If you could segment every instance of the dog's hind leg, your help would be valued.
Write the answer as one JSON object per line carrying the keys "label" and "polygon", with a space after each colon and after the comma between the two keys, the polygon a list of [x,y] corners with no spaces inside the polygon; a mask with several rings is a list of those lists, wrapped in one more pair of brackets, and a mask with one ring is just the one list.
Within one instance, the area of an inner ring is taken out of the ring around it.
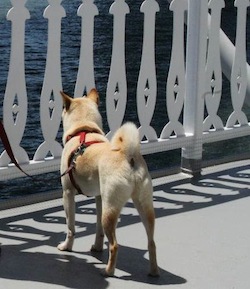
{"label": "dog's hind leg", "polygon": [[69,190],[65,190],[63,193],[63,202],[64,208],[66,215],[66,220],[68,229],[65,241],[61,243],[57,246],[58,249],[62,251],[72,251],[75,233],[75,193]]}
{"label": "dog's hind leg", "polygon": [[117,258],[118,249],[118,245],[115,232],[117,224],[117,221],[120,214],[120,211],[114,210],[111,208],[103,211],[102,220],[103,228],[106,236],[107,236],[109,243],[109,258],[105,271],[102,273],[106,276],[113,276],[115,270]]}
{"label": "dog's hind leg", "polygon": [[97,218],[96,229],[96,233],[95,242],[93,246],[92,244],[91,251],[95,251],[99,252],[103,250],[104,232],[103,233],[102,220],[102,201],[101,196],[98,196],[95,198],[96,202],[96,212]]}
{"label": "dog's hind leg", "polygon": [[145,191],[140,193],[140,195],[136,193],[132,195],[132,197],[134,204],[138,211],[142,221],[145,227],[148,239],[148,249],[149,253],[150,269],[149,275],[152,276],[159,276],[159,271],[157,263],[156,252],[156,246],[154,240],[155,215],[153,205],[152,193],[150,191],[151,189],[148,191],[149,186]]}
{"label": "dog's hind leg", "polygon": [[[118,249],[118,245],[115,232],[116,230],[118,219],[120,215],[122,209],[130,197],[134,187],[131,186],[131,180],[118,173],[113,173],[112,175],[111,171],[107,174],[102,174],[100,180],[101,186],[102,208],[102,223],[105,235],[107,236],[109,243],[109,257],[107,265],[105,271],[103,272],[105,276],[113,276],[115,270],[117,258]],[[108,172],[108,167],[105,166],[105,172]],[[108,163],[106,161],[105,165]]]}

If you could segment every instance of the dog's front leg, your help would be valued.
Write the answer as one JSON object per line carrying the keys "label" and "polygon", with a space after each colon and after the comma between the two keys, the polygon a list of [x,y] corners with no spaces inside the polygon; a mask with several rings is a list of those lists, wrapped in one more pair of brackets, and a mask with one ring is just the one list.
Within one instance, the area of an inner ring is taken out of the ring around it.
{"label": "dog's front leg", "polygon": [[62,251],[72,251],[73,244],[74,240],[75,230],[75,195],[72,191],[68,190],[65,190],[63,193],[63,202],[64,208],[66,215],[66,220],[68,229],[65,241],[59,244],[57,248]]}
{"label": "dog's front leg", "polygon": [[96,202],[96,212],[97,218],[96,229],[96,233],[95,242],[93,246],[91,247],[91,251],[94,251],[99,252],[103,250],[104,232],[103,233],[102,220],[102,201],[101,196],[98,196],[95,198]]}

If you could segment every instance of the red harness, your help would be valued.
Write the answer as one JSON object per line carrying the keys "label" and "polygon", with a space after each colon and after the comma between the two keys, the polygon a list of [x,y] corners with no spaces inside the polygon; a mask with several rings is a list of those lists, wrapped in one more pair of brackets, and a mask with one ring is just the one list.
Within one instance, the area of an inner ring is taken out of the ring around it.
{"label": "red harness", "polygon": [[82,131],[82,132],[75,133],[77,134],[67,136],[66,141],[67,142],[74,137],[80,136],[80,143],[78,147],[74,150],[72,151],[68,160],[68,169],[60,176],[62,177],[66,175],[67,174],[69,174],[69,177],[72,184],[76,189],[78,192],[79,193],[83,194],[80,188],[75,181],[74,177],[73,176],[73,169],[75,169],[75,166],[77,157],[81,155],[85,152],[86,148],[93,144],[100,143],[100,141],[95,141],[87,142],[85,141],[87,132],[86,131]]}

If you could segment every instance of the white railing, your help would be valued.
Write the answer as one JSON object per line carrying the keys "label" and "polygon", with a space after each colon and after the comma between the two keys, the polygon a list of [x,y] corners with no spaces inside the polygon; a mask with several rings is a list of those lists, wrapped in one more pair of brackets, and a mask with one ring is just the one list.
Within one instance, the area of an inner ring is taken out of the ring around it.
{"label": "white railing", "polygon": [[[161,10],[156,0],[146,0],[141,3],[140,12],[144,14],[143,39],[141,61],[136,93],[138,118],[140,123],[140,134],[143,154],[147,154],[182,148],[182,168],[194,172],[199,171],[202,157],[202,144],[244,136],[250,134],[250,123],[242,110],[250,80],[246,54],[246,32],[248,0],[236,0],[237,18],[236,40],[232,64],[230,71],[231,93],[228,98],[232,105],[231,113],[224,124],[218,113],[222,90],[221,41],[220,32],[221,12],[224,6],[224,0],[173,0],[169,7],[173,14],[173,31],[171,61],[166,81],[166,117],[167,121],[159,136],[151,123],[157,98],[157,83],[155,57],[155,19]],[[25,31],[26,23],[31,17],[30,12],[25,5],[28,0],[11,0],[12,6],[7,15],[7,20],[11,21],[11,41],[9,67],[2,110],[4,124],[17,159],[25,171],[31,174],[38,174],[58,170],[62,146],[56,139],[60,125],[62,104],[59,92],[63,87],[61,72],[61,20],[67,14],[60,0],[49,0],[43,15],[48,21],[47,56],[42,89],[40,99],[40,123],[44,140],[35,150],[31,159],[21,144],[26,126],[28,107],[28,99],[25,76],[25,34],[34,32]],[[109,75],[106,92],[106,105],[107,119],[110,131],[107,136],[111,137],[115,130],[122,124],[127,106],[127,82],[125,54],[126,15],[130,13],[130,8],[124,0],[115,0],[108,12],[113,16],[113,43]],[[99,16],[98,5],[92,0],[83,0],[76,15],[82,19],[81,45],[78,71],[75,88],[75,97],[79,97],[95,85],[93,44],[95,18]],[[0,155],[0,180],[15,178],[22,175],[11,163],[5,151]],[[187,41],[185,41],[186,26],[187,25]],[[1,42],[1,25],[0,27],[0,44]]]}

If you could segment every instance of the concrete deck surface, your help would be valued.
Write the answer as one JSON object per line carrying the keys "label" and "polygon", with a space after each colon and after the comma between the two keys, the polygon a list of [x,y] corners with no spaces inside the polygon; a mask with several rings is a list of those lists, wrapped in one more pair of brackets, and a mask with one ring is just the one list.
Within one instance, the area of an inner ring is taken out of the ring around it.
{"label": "concrete deck surface", "polygon": [[118,289],[160,288],[217,289],[250,289],[250,171],[249,160],[206,168],[203,170],[202,177],[197,181],[191,179],[186,175],[180,174],[154,179],[154,200],[156,215],[156,228],[155,237],[158,255],[158,261],[161,272],[161,278],[151,278],[147,276],[148,266],[148,258],[146,236],[136,211],[131,203],[123,210],[117,230],[117,237],[120,245],[116,272],[114,278],[103,278],[100,273],[100,268],[104,268],[107,260],[107,246],[102,254],[92,255],[89,250],[94,240],[95,224],[95,210],[94,199],[88,199],[82,196],[77,196],[77,204],[76,227],[77,231],[74,252],[61,252],[56,249],[57,244],[64,239],[64,233],[66,228],[61,199],[53,200],[13,209],[4,210],[0,211],[0,238],[2,252],[0,258],[0,289],[46,289],[54,288],[97,289],[113,288]]}

